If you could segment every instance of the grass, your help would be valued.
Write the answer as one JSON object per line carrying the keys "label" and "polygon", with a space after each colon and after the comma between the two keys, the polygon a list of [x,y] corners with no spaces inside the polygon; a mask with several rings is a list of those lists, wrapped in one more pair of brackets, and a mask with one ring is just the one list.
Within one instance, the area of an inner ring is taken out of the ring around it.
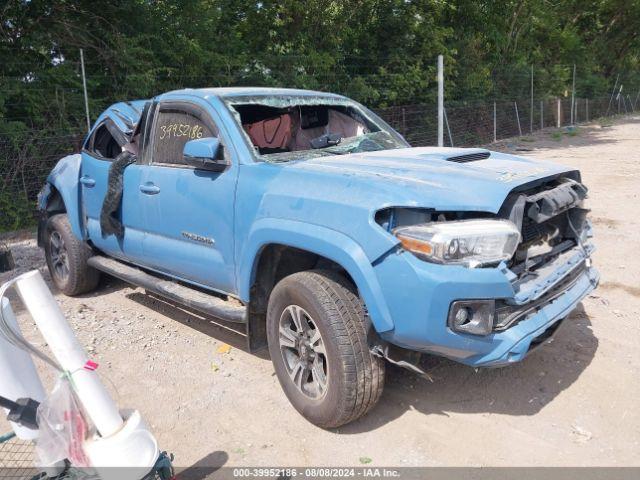
{"label": "grass", "polygon": [[[553,131],[550,135],[551,138],[556,141],[561,141],[564,135],[571,137],[575,137],[580,135],[581,131],[579,127],[574,126],[570,126],[565,128],[565,129]],[[525,142],[527,140],[521,139]]]}
{"label": "grass", "polygon": [[560,141],[562,138],[562,133],[558,131],[556,131],[551,133],[551,138],[556,141]]}

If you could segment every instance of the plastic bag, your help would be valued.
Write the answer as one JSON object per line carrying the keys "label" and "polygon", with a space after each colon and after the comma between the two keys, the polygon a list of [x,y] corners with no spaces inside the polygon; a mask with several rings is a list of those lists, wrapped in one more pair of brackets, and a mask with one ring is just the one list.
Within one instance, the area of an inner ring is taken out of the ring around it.
{"label": "plastic bag", "polygon": [[42,467],[48,466],[67,458],[74,467],[89,467],[89,462],[82,447],[89,431],[89,425],[76,398],[70,383],[66,377],[62,377],[57,382],[51,393],[40,405],[37,412],[39,435],[36,445],[36,452]]}

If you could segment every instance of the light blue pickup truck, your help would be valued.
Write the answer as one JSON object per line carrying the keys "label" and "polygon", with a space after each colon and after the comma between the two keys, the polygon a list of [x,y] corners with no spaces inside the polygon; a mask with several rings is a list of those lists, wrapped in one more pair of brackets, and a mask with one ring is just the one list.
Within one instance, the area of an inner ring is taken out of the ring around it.
{"label": "light blue pickup truck", "polygon": [[384,387],[385,360],[420,372],[421,353],[440,355],[473,367],[503,366],[522,360],[533,348],[549,338],[580,301],[597,286],[599,275],[591,265],[591,228],[583,202],[586,195],[578,170],[483,149],[413,148],[375,113],[348,98],[328,93],[292,89],[216,88],[175,90],[150,100],[118,103],[105,110],[86,137],[81,153],[63,158],[51,172],[39,197],[39,238],[55,285],[67,295],[81,294],[97,287],[100,271],[116,276],[200,313],[243,325],[251,352],[268,346],[278,379],[293,406],[310,421],[324,428],[336,427],[361,417],[375,405]]}

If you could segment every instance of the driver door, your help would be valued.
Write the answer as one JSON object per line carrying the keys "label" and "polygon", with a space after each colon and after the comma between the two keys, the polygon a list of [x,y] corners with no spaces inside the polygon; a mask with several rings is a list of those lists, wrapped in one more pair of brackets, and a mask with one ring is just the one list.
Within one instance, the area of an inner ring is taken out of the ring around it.
{"label": "driver door", "polygon": [[[234,219],[235,188],[238,172],[238,162],[233,159],[234,154],[213,116],[214,112],[208,104],[180,101],[163,101],[158,106],[151,129],[151,134],[141,183],[137,186],[142,195],[145,214],[145,236],[143,245],[145,264],[155,270],[225,293],[233,293],[235,288],[234,243],[233,231]],[[186,164],[182,154],[185,143],[191,139],[218,136],[230,164],[226,170],[219,172],[199,170]]]}

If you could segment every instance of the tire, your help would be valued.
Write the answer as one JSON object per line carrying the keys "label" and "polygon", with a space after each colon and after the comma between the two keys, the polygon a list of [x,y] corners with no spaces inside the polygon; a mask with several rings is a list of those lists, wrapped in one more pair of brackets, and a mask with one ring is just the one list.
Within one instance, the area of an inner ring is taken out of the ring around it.
{"label": "tire", "polygon": [[270,354],[278,380],[290,402],[299,413],[312,423],[323,428],[335,428],[353,421],[367,413],[378,402],[384,386],[384,361],[370,353],[367,338],[367,325],[363,304],[346,278],[336,272],[328,270],[311,270],[290,275],[277,284],[270,296],[267,315],[267,331]]}
{"label": "tire", "polygon": [[92,250],[87,244],[76,238],[72,231],[68,218],[66,214],[56,214],[47,220],[44,243],[46,261],[53,282],[58,289],[68,296],[74,296],[94,290],[98,284],[100,276],[99,272],[87,265],[87,261],[92,255]]}

